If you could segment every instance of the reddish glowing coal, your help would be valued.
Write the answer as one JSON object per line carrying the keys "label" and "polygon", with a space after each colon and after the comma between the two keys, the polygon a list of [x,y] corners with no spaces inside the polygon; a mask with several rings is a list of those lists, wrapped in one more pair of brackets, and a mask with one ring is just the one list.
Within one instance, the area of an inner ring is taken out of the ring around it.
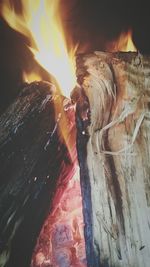
{"label": "reddish glowing coal", "polygon": [[75,173],[72,177],[72,173],[69,173],[70,178],[61,198],[59,198],[59,187],[54,200],[54,210],[50,214],[44,224],[37,242],[33,256],[31,266],[36,267],[43,266],[41,267],[52,266],[68,267],[72,266],[85,267],[86,265],[85,248],[83,228],[82,203],[81,193],[80,189],[79,172],[77,167]]}
{"label": "reddish glowing coal", "polygon": [[[52,208],[49,215],[44,223],[32,256],[31,267],[44,267],[48,266],[67,267],[73,266],[86,267],[86,257],[84,235],[84,227],[82,209],[82,199],[81,194],[79,170],[77,157],[76,144],[75,112],[75,107],[69,99],[64,99],[63,104],[64,102],[63,109],[64,113],[60,117],[60,113],[57,113],[59,103],[57,103],[56,112],[56,118],[58,117],[62,137],[65,142],[68,152],[64,152],[64,162],[62,162],[60,178],[58,176],[57,188],[53,199]],[[70,162],[64,164],[66,155],[65,153],[69,153]]]}

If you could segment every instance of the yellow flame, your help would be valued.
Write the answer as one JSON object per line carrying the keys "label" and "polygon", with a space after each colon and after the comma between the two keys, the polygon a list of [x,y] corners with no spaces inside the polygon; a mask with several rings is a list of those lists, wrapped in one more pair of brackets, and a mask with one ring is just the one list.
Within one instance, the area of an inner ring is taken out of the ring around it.
{"label": "yellow flame", "polygon": [[28,82],[36,81],[40,81],[41,80],[41,76],[34,72],[35,71],[28,73],[25,71],[24,70],[22,74],[23,80],[23,81]]}
{"label": "yellow flame", "polygon": [[[75,57],[74,57],[77,47],[75,47],[71,50],[67,51],[67,48],[65,36],[58,11],[58,7],[60,0],[20,0],[22,7],[23,12],[17,13],[11,4],[12,0],[2,0],[2,4],[0,10],[0,12],[3,17],[12,28],[25,35],[30,41],[30,49],[34,55],[39,64],[55,77],[60,87],[65,95],[68,96],[70,91],[74,88],[76,84],[75,65]],[[107,50],[112,52],[121,51],[137,51],[132,41],[132,32],[130,29],[127,33],[122,33],[118,39],[108,44]],[[33,70],[31,74],[24,72],[23,77],[30,82],[36,79],[40,80],[42,77]]]}
{"label": "yellow flame", "polygon": [[[20,0],[23,7],[23,14],[17,14],[12,7],[9,0],[4,0],[1,9],[1,13],[4,18],[7,22],[12,28],[28,37],[30,40],[31,46],[30,48],[34,55],[37,61],[50,73],[56,78],[60,87],[65,95],[68,95],[69,91],[75,86],[76,82],[75,67],[75,63],[74,59],[75,49],[68,53],[63,30],[59,17],[57,10],[58,6],[60,0]],[[34,75],[29,75],[28,80],[34,79]]]}
{"label": "yellow flame", "polygon": [[127,32],[122,32],[118,39],[114,41],[110,44],[107,46],[109,46],[108,49],[109,51],[114,52],[121,51],[126,52],[133,51],[131,52],[137,51],[137,50],[132,40],[132,31],[130,30]]}

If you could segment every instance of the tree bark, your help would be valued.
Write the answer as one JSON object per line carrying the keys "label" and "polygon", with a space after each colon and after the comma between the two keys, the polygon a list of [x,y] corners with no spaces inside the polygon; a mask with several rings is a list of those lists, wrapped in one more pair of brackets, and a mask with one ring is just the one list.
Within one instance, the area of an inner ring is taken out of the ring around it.
{"label": "tree bark", "polygon": [[77,141],[80,170],[81,186],[83,201],[83,208],[85,227],[85,232],[86,250],[88,266],[93,267],[149,267],[150,257],[150,146],[150,57],[145,57],[137,53],[109,53],[96,52],[86,55],[79,55],[77,58],[77,75],[80,88],[74,90],[72,96],[77,102]]}
{"label": "tree bark", "polygon": [[76,159],[76,149],[75,138],[76,134],[73,108],[68,100],[56,92],[54,86],[45,82],[33,82],[35,83],[25,85],[21,93],[7,110],[0,118],[0,266],[15,267],[29,267],[34,247],[41,228],[45,220],[52,208],[52,201],[57,187],[57,199],[58,203],[68,182],[70,175],[74,175]]}

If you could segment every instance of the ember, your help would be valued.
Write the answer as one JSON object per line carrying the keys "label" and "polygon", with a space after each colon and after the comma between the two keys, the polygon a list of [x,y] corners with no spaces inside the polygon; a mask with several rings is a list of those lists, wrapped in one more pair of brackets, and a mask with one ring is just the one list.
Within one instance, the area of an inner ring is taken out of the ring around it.
{"label": "ember", "polygon": [[[32,260],[31,267],[36,267],[40,266],[44,267],[52,265],[53,266],[63,266],[67,267],[72,266],[86,266],[85,247],[83,231],[82,203],[80,187],[79,175],[79,171],[77,168],[75,175],[70,179],[66,188],[59,202],[56,196],[60,194],[57,191],[54,201],[53,205],[54,209],[50,214],[44,224],[39,237],[37,243],[33,256]],[[58,187],[58,191],[60,190]]]}

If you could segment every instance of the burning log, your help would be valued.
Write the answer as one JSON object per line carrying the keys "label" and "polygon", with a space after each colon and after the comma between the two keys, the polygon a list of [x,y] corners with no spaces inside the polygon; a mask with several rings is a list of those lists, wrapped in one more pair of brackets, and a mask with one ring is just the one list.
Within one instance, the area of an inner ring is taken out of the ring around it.
{"label": "burning log", "polygon": [[[34,82],[25,85],[19,96],[15,100],[8,109],[1,117],[0,122],[0,212],[0,266],[15,267],[29,267],[34,247],[41,228],[48,214],[53,208],[53,202],[54,194],[56,194],[58,205],[69,180],[75,174],[77,156],[76,155],[76,147],[75,140],[76,132],[74,116],[74,107],[69,100],[57,93],[54,86],[46,82]],[[63,124],[65,132],[61,129]]]}
{"label": "burning log", "polygon": [[105,266],[109,267],[142,266],[148,267],[150,260],[150,184],[149,174],[150,172],[149,166],[150,158],[150,114],[149,110],[150,106],[150,80],[149,57],[145,57],[137,53],[108,53],[97,52],[86,55],[79,55],[77,58],[77,72],[78,82],[82,88],[75,89],[72,96],[77,102],[77,126],[78,130],[77,137],[78,154],[80,167],[81,189],[82,190],[86,248],[87,260],[88,266],[93,267]]}
{"label": "burning log", "polygon": [[[76,116],[77,128],[77,143],[84,214],[86,250],[88,266],[93,267],[105,266],[122,267],[129,266],[134,267],[149,266],[150,252],[149,208],[150,204],[149,161],[149,100],[149,58],[135,53],[115,53],[117,54],[95,52],[88,55],[79,55],[77,59],[77,75],[80,86],[73,91],[72,98],[77,104]],[[80,205],[81,198],[80,189],[76,194],[74,186],[77,180],[71,181],[71,187],[68,187],[70,178],[75,175],[77,162],[76,147],[76,130],[74,118],[74,106],[69,100],[57,93],[54,86],[44,82],[36,82],[25,85],[21,93],[0,119],[0,178],[0,265],[10,267],[29,267],[30,263],[32,267],[42,266],[86,266],[83,237],[78,223],[79,217],[71,217],[75,210],[83,209]],[[68,195],[63,194],[65,189],[75,200],[73,213],[68,202]],[[60,222],[59,209],[63,210],[63,221]],[[75,203],[79,200],[79,204]]]}

